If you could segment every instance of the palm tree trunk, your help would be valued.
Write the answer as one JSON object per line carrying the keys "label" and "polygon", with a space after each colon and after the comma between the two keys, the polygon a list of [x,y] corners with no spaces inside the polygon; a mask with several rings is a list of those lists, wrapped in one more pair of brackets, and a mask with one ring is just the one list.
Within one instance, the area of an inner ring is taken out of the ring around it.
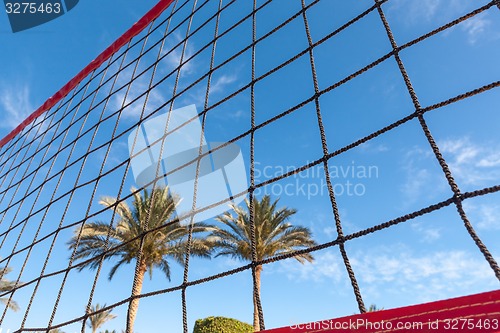
{"label": "palm tree trunk", "polygon": [[[132,296],[137,296],[141,294],[143,283],[144,277],[147,270],[147,266],[145,262],[141,261],[138,272],[134,278],[134,283],[132,291]],[[129,305],[127,321],[127,326],[126,333],[133,333],[134,324],[136,317],[138,309],[139,303],[139,298],[134,298]]]}
{"label": "palm tree trunk", "polygon": [[[253,323],[254,331],[256,332],[260,331],[260,326],[259,313],[257,304],[257,300],[254,293],[253,301],[254,305],[254,314]],[[260,296],[259,297],[260,299],[261,280],[261,276],[262,266],[260,265],[256,266],[255,270],[256,290],[256,294]]]}

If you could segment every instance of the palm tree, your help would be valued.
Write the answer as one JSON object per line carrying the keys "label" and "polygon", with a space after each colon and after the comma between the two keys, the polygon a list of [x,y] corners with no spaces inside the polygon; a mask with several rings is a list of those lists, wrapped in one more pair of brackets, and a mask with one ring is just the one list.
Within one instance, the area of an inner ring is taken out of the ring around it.
{"label": "palm tree", "polygon": [[[2,294],[6,292],[12,291],[16,286],[16,283],[5,279],[6,278],[2,278],[0,281],[0,293]],[[0,298],[0,302],[8,306],[8,308],[14,311],[18,311],[19,310],[19,306],[18,305],[15,301],[12,300],[11,299],[9,303],[9,297],[4,297],[6,298]],[[2,267],[4,268],[0,268],[0,276],[4,276],[9,273],[12,269],[9,267]]]}
{"label": "palm tree", "polygon": [[[153,268],[160,268],[170,282],[170,262],[166,259],[172,259],[183,265],[187,246],[187,237],[189,233],[190,226],[182,225],[174,217],[175,209],[178,202],[177,198],[169,193],[168,187],[160,187],[151,191],[145,190],[133,194],[132,209],[125,201],[117,202],[117,198],[103,197],[100,201],[101,205],[114,209],[119,218],[118,224],[111,226],[106,222],[98,221],[85,224],[82,228],[75,231],[75,235],[68,243],[71,250],[76,248],[75,259],[93,259],[79,267],[79,271],[85,268],[96,269],[99,265],[102,257],[108,260],[117,260],[116,264],[110,269],[109,278],[111,280],[120,266],[134,262],[138,268],[135,273],[132,294],[133,298],[129,304],[127,320],[127,332],[132,332],[139,303],[139,296],[141,292],[145,274],[147,271],[152,279]],[[210,258],[211,248],[207,242],[193,237],[191,244],[191,254],[202,257]],[[193,233],[197,233],[211,230],[207,225],[200,223],[194,223],[191,227]],[[142,256],[138,256],[141,245],[141,238],[143,239],[142,246]],[[152,229],[156,231],[143,234],[148,230]],[[106,239],[109,235],[108,245],[106,247]],[[115,249],[105,253],[105,251],[111,248]],[[117,248],[121,244],[126,244]]]}
{"label": "palm tree", "polygon": [[[254,199],[254,213],[256,260],[261,261],[267,258],[291,252],[316,245],[316,241],[312,240],[310,231],[307,227],[293,226],[287,222],[291,216],[295,214],[297,210],[285,208],[277,208],[278,200],[271,202],[270,196],[266,195],[260,200]],[[252,261],[252,257],[249,201],[246,199],[246,207],[242,208],[233,204],[231,206],[236,215],[226,212],[215,219],[224,224],[228,230],[219,228],[212,232],[209,238],[213,246],[218,252],[216,256],[229,256],[246,261]],[[255,269],[256,291],[260,297],[260,290],[262,265],[257,265]],[[294,258],[301,263],[311,262],[315,259],[308,252],[303,254],[297,254]],[[260,325],[256,300],[254,297],[254,314],[253,325],[255,331],[260,331]]]}
{"label": "palm tree", "polygon": [[[115,318],[116,318],[116,316],[112,314],[112,310],[110,309],[111,310],[106,310],[90,316],[87,325],[92,329],[92,333],[96,333],[98,328],[105,324],[106,322]],[[90,311],[93,313],[98,311],[106,307],[105,303],[102,307],[98,302],[96,305],[91,307]]]}

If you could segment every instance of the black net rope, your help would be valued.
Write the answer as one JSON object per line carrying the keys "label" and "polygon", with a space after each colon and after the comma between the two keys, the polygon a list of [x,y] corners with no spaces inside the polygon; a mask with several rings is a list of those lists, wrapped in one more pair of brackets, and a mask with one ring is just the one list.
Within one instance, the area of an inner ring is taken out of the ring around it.
{"label": "black net rope", "polygon": [[[18,292],[28,290],[32,293],[16,332],[44,332],[78,323],[82,333],[90,316],[147,298],[180,291],[184,333],[188,332],[188,298],[189,288],[244,271],[250,271],[253,279],[253,293],[260,329],[265,329],[261,300],[257,289],[256,268],[300,255],[338,246],[360,313],[367,311],[345,244],[350,241],[398,225],[449,206],[455,207],[467,232],[499,280],[500,270],[495,259],[474,229],[463,207],[464,200],[499,192],[500,184],[467,192],[461,191],[426,122],[426,114],[499,87],[500,81],[493,82],[432,105],[422,106],[401,57],[401,52],[486,11],[500,9],[500,0],[495,0],[399,46],[382,6],[391,0],[375,0],[372,6],[316,41],[312,37],[310,23],[314,18],[309,11],[320,2],[301,0],[299,10],[266,33],[258,37],[258,13],[271,3],[253,1],[252,8],[226,29],[220,29],[225,16],[239,2],[219,0],[208,16],[209,0],[177,0],[157,19],[84,80],[68,95],[0,149],[0,268],[22,263],[16,269],[15,288],[0,295],[7,302],[0,319],[0,326],[6,317],[8,307]],[[135,277],[130,295],[95,312],[91,308],[102,267],[107,255],[135,241],[140,241],[135,270],[137,278],[144,240],[147,235],[179,221],[180,217],[161,226],[149,228],[147,215],[145,228],[139,237],[111,247],[109,231],[105,239],[106,249],[99,259],[86,304],[80,315],[68,320],[59,321],[57,316],[69,276],[95,258],[84,261],[75,260],[76,246],[64,267],[49,268],[56,245],[77,229],[76,241],[80,241],[83,226],[108,212],[113,213],[107,222],[111,228],[117,222],[116,209],[120,203],[130,200],[141,188],[125,194],[124,190],[132,161],[151,147],[157,147],[161,157],[167,137],[196,121],[201,123],[201,137],[196,139],[199,156],[165,173],[159,161],[156,166],[155,177],[147,186],[157,187],[159,181],[184,168],[195,166],[194,190],[191,211],[181,217],[190,221],[182,284],[134,295],[138,281]],[[345,234],[329,170],[330,160],[409,122],[418,123],[454,195],[445,200],[351,234]],[[308,248],[257,261],[254,207],[256,190],[315,167],[323,166],[337,239]],[[320,97],[387,61],[395,61],[413,104],[414,112],[370,134],[334,151],[328,147],[323,116],[327,111],[321,108]],[[248,194],[252,260],[250,264],[198,279],[189,280],[193,224],[196,215]],[[264,128],[271,128],[276,121],[310,104],[314,106],[322,153],[315,160],[258,183],[255,176],[255,135]],[[314,50],[373,12],[378,14],[391,46],[391,51],[340,80],[322,89],[319,84]],[[201,159],[245,138],[249,139],[249,187],[245,190],[207,206],[197,204],[197,193]],[[256,117],[256,84],[304,56],[309,60],[313,94],[295,105],[258,124]],[[207,151],[202,150],[206,123],[211,110],[249,90],[250,128]],[[300,18],[308,47],[258,76],[256,68],[258,45]],[[121,144],[133,130],[168,108],[168,118],[163,134],[145,148],[137,149],[138,131],[132,141],[130,157],[111,163],[112,148]],[[218,99],[212,96],[214,75],[225,71],[231,63],[238,62],[246,53],[251,55],[251,79],[229,95]],[[34,301],[43,286],[43,281],[58,277],[60,282],[49,319],[37,327],[25,327]],[[198,85],[203,85],[204,96],[200,113],[175,128],[170,128],[170,116],[176,105]],[[221,39],[245,25],[252,26],[247,32],[251,42],[222,61],[216,61]],[[184,74],[197,56],[209,51],[207,70],[201,75],[186,82]],[[44,241],[49,243],[40,272],[28,274],[30,259]],[[108,208],[96,207],[96,196],[114,191],[117,201]],[[190,50],[190,41],[200,36],[204,28],[213,25],[210,36],[198,50]],[[123,121],[127,113],[138,105],[139,109],[131,125]],[[160,68],[161,64],[174,56],[177,62],[169,72]],[[75,202],[86,205],[85,213],[73,216]],[[171,94],[170,98],[155,102],[155,93],[159,90]],[[100,165],[92,165],[96,155],[101,160]],[[133,330],[127,321],[127,333]],[[0,280],[7,271],[2,269]]]}

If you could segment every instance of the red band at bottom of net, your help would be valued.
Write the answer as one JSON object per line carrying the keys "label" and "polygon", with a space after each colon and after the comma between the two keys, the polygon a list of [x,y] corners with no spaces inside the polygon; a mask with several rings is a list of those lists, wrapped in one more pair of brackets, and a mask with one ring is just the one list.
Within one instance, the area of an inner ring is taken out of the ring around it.
{"label": "red band at bottom of net", "polygon": [[353,332],[375,333],[390,332],[460,332],[481,333],[500,332],[500,290],[462,297],[394,309],[369,312],[362,314],[304,324],[296,324],[289,327],[267,330],[266,333],[305,333],[320,332],[324,333]]}

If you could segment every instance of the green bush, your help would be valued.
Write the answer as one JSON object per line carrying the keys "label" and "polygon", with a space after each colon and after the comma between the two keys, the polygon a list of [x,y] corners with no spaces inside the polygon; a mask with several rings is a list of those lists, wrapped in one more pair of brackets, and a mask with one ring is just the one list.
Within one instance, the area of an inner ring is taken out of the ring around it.
{"label": "green bush", "polygon": [[235,319],[222,317],[209,317],[204,319],[200,319],[195,322],[193,333],[253,333],[253,326]]}

